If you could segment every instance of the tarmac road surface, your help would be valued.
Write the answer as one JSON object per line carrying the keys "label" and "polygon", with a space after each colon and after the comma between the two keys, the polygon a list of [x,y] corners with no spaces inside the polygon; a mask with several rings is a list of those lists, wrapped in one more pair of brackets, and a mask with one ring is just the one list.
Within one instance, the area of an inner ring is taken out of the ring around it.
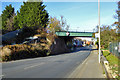
{"label": "tarmac road surface", "polygon": [[75,52],[62,54],[58,55],[54,55],[46,57],[42,57],[29,59],[19,60],[10,62],[2,63],[2,78],[67,78],[80,64],[81,66],[81,64],[89,55],[91,51],[91,48],[93,47],[84,47],[80,49],[77,49]]}

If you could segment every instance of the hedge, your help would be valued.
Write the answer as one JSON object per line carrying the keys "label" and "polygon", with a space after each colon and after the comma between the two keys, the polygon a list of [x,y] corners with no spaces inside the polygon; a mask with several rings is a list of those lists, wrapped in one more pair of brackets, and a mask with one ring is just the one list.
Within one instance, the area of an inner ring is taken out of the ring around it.
{"label": "hedge", "polygon": [[24,44],[10,45],[5,46],[0,49],[1,54],[0,55],[0,56],[2,60],[3,61],[7,61],[16,60],[30,58],[43,56],[47,56],[49,52],[49,47],[47,45],[43,46],[42,47],[40,43],[36,44],[34,44],[28,45]]}

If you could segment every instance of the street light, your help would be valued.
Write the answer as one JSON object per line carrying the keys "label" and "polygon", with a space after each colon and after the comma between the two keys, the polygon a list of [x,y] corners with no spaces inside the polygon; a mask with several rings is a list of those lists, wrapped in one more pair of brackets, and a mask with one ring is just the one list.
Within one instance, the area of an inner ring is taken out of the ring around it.
{"label": "street light", "polygon": [[100,0],[98,0],[98,20],[99,32],[99,64],[100,62],[100,52],[101,54],[100,47]]}

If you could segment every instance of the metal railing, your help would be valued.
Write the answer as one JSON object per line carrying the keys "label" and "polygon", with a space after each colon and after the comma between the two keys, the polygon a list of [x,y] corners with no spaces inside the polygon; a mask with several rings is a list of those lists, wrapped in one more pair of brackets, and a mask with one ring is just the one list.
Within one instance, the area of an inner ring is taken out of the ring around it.
{"label": "metal railing", "polygon": [[116,56],[120,58],[119,46],[119,42],[111,42],[109,45],[109,49],[110,53],[111,53]]}

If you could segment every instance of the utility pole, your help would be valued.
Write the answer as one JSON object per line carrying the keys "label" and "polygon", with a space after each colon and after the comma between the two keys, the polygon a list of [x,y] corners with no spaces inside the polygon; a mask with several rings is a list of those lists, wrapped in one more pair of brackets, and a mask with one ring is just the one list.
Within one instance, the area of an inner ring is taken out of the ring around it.
{"label": "utility pole", "polygon": [[100,0],[98,0],[98,20],[99,32],[99,64],[100,62],[100,53],[101,55],[100,46]]}

